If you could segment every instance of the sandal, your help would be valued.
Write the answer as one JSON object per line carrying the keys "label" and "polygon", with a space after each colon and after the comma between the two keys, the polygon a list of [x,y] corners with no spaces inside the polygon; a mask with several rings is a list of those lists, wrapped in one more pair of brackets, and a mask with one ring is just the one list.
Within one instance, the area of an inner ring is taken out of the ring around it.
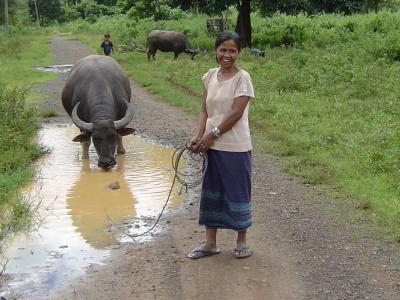
{"label": "sandal", "polygon": [[220,253],[222,251],[218,248],[214,249],[208,249],[203,246],[201,246],[194,248],[187,256],[187,258],[192,259],[196,259]]}
{"label": "sandal", "polygon": [[245,244],[239,244],[241,245],[237,245],[237,246],[234,250],[234,254],[236,258],[240,259],[242,258],[246,258],[250,256],[251,256],[252,252],[250,248],[250,247]]}

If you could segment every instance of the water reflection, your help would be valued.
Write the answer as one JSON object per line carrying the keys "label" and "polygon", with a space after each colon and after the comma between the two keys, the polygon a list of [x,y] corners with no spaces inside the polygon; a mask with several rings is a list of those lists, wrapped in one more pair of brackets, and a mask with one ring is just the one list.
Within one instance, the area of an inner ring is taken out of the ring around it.
{"label": "water reflection", "polygon": [[[7,273],[13,278],[9,283],[9,287],[30,296],[43,294],[48,290],[63,286],[69,277],[82,274],[85,267],[93,263],[99,264],[109,253],[108,247],[121,239],[106,230],[110,226],[108,216],[117,224],[127,220],[156,217],[167,197],[173,178],[170,159],[174,150],[147,142],[136,136],[125,137],[124,142],[127,153],[117,158],[117,167],[107,173],[97,168],[97,157],[94,150],[90,148],[90,160],[79,160],[80,145],[71,141],[78,131],[74,126],[47,125],[39,134],[39,142],[52,149],[51,153],[39,162],[38,167],[39,178],[32,187],[36,200],[42,200],[42,205],[39,214],[45,223],[36,232],[17,235],[7,248],[6,255],[10,260],[7,266]],[[169,208],[179,205],[182,199],[175,191],[172,196]],[[118,181],[120,189],[110,189],[109,184]],[[135,234],[144,230],[137,228]]]}
{"label": "water reflection", "polygon": [[[135,205],[136,201],[133,196],[128,184],[123,173],[123,169],[125,162],[125,156],[119,156],[117,160],[117,168],[107,172],[102,171],[96,166],[90,167],[90,160],[83,160],[79,178],[69,191],[67,195],[67,206],[72,219],[72,224],[87,242],[92,246],[100,249],[116,243],[116,237],[105,231],[111,220],[119,224],[125,219],[136,216]],[[118,182],[119,188],[115,189],[110,188],[110,184]]]}
{"label": "water reflection", "polygon": [[71,70],[73,65],[69,64],[63,64],[65,65],[60,65],[42,66],[38,66],[34,68],[37,69],[37,70],[46,72],[63,73],[67,73]]}

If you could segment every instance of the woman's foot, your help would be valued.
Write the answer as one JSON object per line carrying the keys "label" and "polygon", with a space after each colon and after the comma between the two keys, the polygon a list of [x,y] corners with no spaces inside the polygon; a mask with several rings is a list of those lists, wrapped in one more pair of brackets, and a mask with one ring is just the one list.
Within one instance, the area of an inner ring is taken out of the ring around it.
{"label": "woman's foot", "polygon": [[200,246],[193,249],[187,256],[187,258],[193,259],[197,259],[203,257],[212,255],[220,253],[222,251],[218,248],[208,248],[206,244],[204,244]]}
{"label": "woman's foot", "polygon": [[234,256],[237,258],[245,258],[251,256],[252,252],[252,251],[249,246],[248,246],[245,244],[238,244],[234,250]]}

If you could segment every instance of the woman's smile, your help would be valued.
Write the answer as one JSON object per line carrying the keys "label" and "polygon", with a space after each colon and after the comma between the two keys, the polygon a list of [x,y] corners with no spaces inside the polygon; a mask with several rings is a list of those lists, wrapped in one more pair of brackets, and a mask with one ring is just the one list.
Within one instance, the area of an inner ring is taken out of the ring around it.
{"label": "woman's smile", "polygon": [[236,43],[232,40],[228,40],[224,42],[216,49],[216,55],[218,62],[222,67],[229,68],[234,64],[236,60],[239,53]]}

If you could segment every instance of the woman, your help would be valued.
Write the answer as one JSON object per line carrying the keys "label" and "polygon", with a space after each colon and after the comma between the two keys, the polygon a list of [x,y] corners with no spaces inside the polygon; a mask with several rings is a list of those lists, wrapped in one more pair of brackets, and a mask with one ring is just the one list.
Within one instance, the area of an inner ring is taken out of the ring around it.
{"label": "woman", "polygon": [[237,67],[235,63],[239,55],[241,48],[239,37],[235,32],[227,31],[219,34],[215,42],[215,53],[219,68],[212,68],[202,77],[204,88],[202,104],[197,131],[188,146],[193,153],[206,152],[208,156],[208,167],[203,180],[199,219],[199,224],[206,226],[206,242],[189,253],[188,258],[195,259],[206,256],[219,253],[221,249],[217,248],[216,237],[218,228],[225,228],[237,231],[237,239],[234,254],[236,258],[244,258],[251,255],[251,251],[246,242],[247,229],[252,225],[250,204],[251,188],[251,151],[252,147],[248,123],[248,105],[250,100],[254,95],[251,79],[247,72]]}

